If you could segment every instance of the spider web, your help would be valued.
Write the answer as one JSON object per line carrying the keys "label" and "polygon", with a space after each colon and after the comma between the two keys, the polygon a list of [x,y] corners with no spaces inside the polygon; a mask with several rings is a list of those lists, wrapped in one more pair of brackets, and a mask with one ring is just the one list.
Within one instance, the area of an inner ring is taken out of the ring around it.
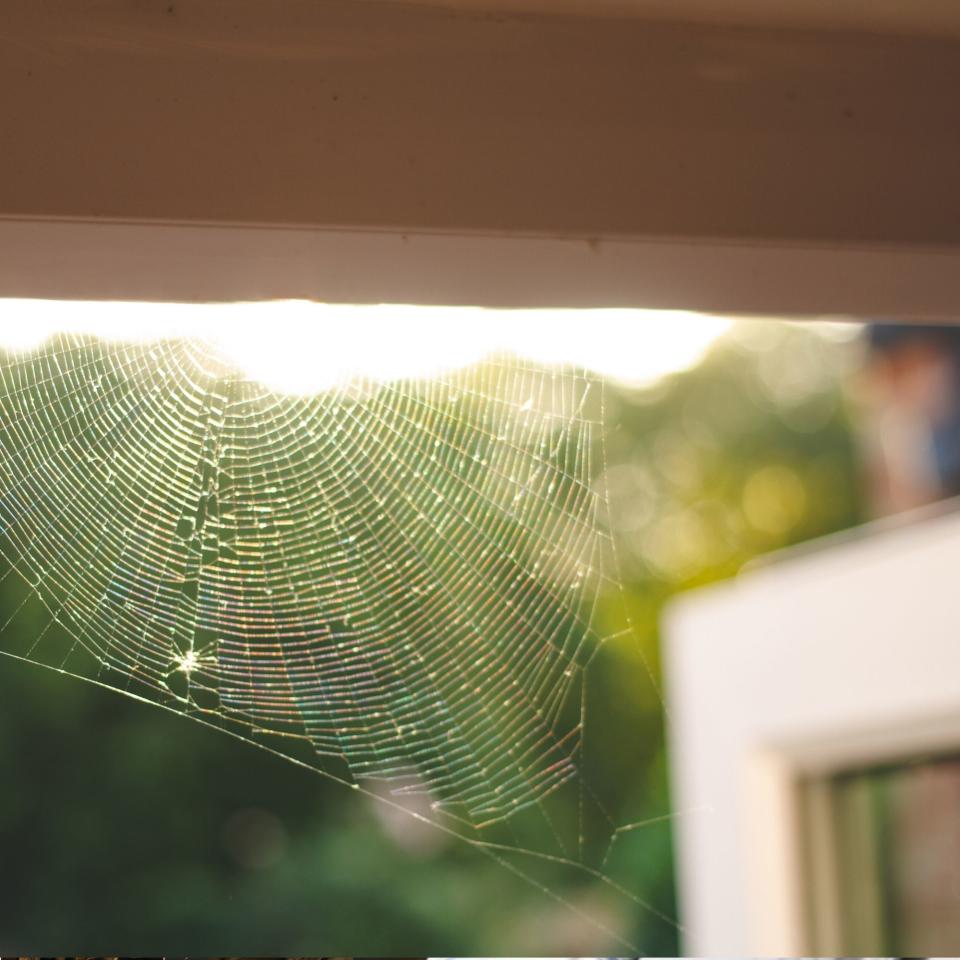
{"label": "spider web", "polygon": [[[312,396],[283,395],[237,370],[204,340],[113,342],[64,332],[34,351],[0,355],[0,546],[12,572],[19,574],[48,613],[45,624],[4,630],[5,652],[107,685],[239,733],[359,789],[383,782],[397,803],[407,794],[428,798],[431,822],[501,856],[518,851],[584,869],[601,879],[615,840],[641,823],[618,824],[591,787],[584,760],[585,672],[609,635],[596,620],[599,597],[617,586],[606,499],[597,481],[602,465],[603,384],[583,369],[543,367],[508,355],[432,378],[382,383],[358,378]],[[577,796],[578,823],[559,823],[551,798]],[[590,853],[586,809],[600,810],[607,836]]]}

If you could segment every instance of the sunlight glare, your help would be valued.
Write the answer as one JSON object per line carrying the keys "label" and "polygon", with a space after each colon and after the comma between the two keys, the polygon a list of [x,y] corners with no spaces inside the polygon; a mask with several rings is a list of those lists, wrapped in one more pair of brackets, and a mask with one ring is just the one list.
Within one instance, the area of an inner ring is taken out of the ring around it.
{"label": "sunlight glare", "polygon": [[13,351],[32,350],[57,333],[89,334],[112,341],[141,342],[183,337],[205,342],[221,361],[281,393],[312,394],[361,377],[383,381],[428,377],[459,369],[501,352],[546,364],[574,364],[632,385],[643,385],[693,365],[730,326],[728,319],[686,312],[627,309],[577,310],[491,310],[469,307],[433,307],[402,305],[331,305],[300,301],[218,304],[18,300],[0,300],[0,346]]}

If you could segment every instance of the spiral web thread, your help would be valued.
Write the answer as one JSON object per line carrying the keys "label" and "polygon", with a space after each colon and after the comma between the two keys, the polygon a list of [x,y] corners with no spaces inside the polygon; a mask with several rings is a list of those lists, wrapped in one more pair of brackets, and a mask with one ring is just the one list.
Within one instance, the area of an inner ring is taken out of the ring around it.
{"label": "spiral web thread", "polygon": [[607,588],[611,546],[597,486],[602,384],[584,371],[539,368],[515,358],[492,358],[478,367],[425,380],[383,384],[356,381],[311,397],[279,395],[229,367],[203,342],[112,343],[64,333],[34,352],[0,354],[0,541],[11,571],[21,575],[49,614],[44,625],[4,631],[5,651],[151,699],[181,712],[308,744],[313,765],[346,782],[386,781],[394,792],[426,793],[444,825],[472,838],[533,808],[549,823],[556,839],[544,844],[543,856],[579,859],[576,842],[566,843],[550,820],[547,799],[558,790],[590,791],[581,772],[582,676],[603,639],[594,622],[598,596]]}

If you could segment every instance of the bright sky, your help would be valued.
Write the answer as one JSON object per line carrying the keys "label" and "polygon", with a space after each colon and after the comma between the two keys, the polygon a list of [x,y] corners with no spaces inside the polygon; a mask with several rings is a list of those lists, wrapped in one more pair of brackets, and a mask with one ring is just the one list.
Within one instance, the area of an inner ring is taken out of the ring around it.
{"label": "bright sky", "polygon": [[493,353],[505,351],[543,363],[573,363],[637,386],[693,365],[731,324],[724,318],[676,311],[614,310],[490,310],[478,308],[395,305],[329,305],[300,301],[224,304],[179,304],[25,300],[0,300],[0,347],[18,350],[35,348],[55,333],[89,333],[112,341],[138,342],[185,336],[205,340],[224,360],[277,391],[301,394],[317,392],[358,376],[387,380],[425,376],[466,366]]}

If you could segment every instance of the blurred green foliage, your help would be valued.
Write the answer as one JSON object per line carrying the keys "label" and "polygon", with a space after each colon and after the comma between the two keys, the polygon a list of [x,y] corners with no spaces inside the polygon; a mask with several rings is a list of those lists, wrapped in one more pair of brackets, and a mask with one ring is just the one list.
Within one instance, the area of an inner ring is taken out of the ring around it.
{"label": "blurred green foliage", "polygon": [[[476,848],[442,835],[293,763],[179,716],[48,670],[13,660],[0,661],[0,765],[7,787],[0,795],[0,952],[11,954],[245,955],[578,955],[622,953],[625,948],[550,896],[554,893],[650,954],[675,956],[680,950],[676,917],[671,848],[670,804],[659,680],[659,614],[674,593],[734,574],[752,557],[855,524],[863,518],[862,489],[844,381],[857,364],[857,342],[814,327],[760,322],[740,324],[695,368],[640,391],[612,385],[607,392],[605,477],[633,632],[627,635],[621,596],[613,589],[602,598],[600,633],[609,636],[589,676],[584,764],[600,799],[618,824],[657,820],[620,836],[604,869],[635,892],[653,911],[615,897],[603,883],[555,864],[510,858],[543,886],[528,884]],[[10,578],[0,582],[0,624],[20,599],[21,587]],[[29,612],[16,618],[17,631],[41,630],[42,610],[32,628]]]}

